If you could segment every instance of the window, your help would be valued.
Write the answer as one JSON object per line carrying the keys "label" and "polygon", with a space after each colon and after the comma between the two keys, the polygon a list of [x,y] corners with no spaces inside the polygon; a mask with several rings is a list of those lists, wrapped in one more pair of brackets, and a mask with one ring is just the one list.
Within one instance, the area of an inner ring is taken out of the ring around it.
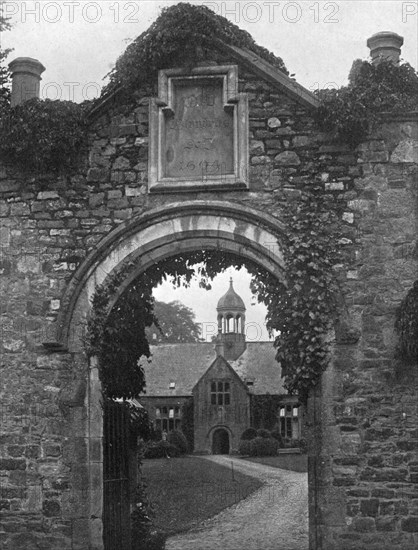
{"label": "window", "polygon": [[211,405],[230,405],[230,383],[225,381],[212,381],[210,389],[211,389]]}
{"label": "window", "polygon": [[175,389],[176,385],[176,383],[172,381],[169,383],[169,389]]}
{"label": "window", "polygon": [[283,437],[290,438],[298,437],[299,429],[299,409],[298,405],[287,405],[285,406],[281,406],[279,412],[280,428],[280,432]]}
{"label": "window", "polygon": [[179,429],[181,424],[181,406],[172,404],[174,405],[160,407],[156,407],[155,412],[155,429],[169,432],[175,429]]}

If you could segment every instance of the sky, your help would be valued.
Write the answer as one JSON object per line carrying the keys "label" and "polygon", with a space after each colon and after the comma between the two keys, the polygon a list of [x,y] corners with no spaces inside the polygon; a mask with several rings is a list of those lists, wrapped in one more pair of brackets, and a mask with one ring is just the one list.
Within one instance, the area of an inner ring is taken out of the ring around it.
{"label": "sky", "polygon": [[200,325],[202,338],[209,343],[212,337],[217,334],[217,316],[216,307],[219,299],[228,291],[232,276],[234,289],[243,300],[246,307],[246,324],[245,333],[247,342],[264,341],[271,339],[265,326],[265,319],[267,311],[265,306],[259,303],[256,297],[252,295],[250,288],[251,277],[246,269],[242,268],[238,271],[234,268],[228,268],[225,272],[217,275],[211,283],[211,290],[199,289],[198,280],[194,280],[189,288],[182,287],[174,289],[171,283],[164,283],[155,289],[154,295],[157,300],[168,302],[178,300],[194,311],[196,316],[196,320]]}
{"label": "sky", "polygon": [[[344,85],[354,58],[368,58],[367,38],[379,31],[392,30],[405,38],[402,57],[417,68],[418,4],[416,0],[320,1],[308,0],[286,1],[208,0],[188,2],[206,5],[252,34],[255,40],[281,57],[298,82],[310,90]],[[111,69],[130,41],[146,29],[156,18],[162,8],[178,1],[140,0],[80,0],[38,1],[0,0],[4,15],[11,17],[13,28],[1,37],[1,46],[15,48],[8,60],[22,56],[37,58],[46,68],[41,85],[41,97],[52,99],[69,99],[77,101],[97,97],[106,81],[104,77]]]}
{"label": "sky", "polygon": [[[209,0],[188,2],[194,4],[204,4],[250,33],[256,41],[282,58],[290,72],[300,84],[312,91],[319,88],[344,86],[354,59],[367,59],[369,52],[366,43],[370,36],[381,31],[393,31],[403,36],[402,58],[417,68],[418,44],[418,4],[417,0],[320,1],[308,0],[286,1]],[[97,98],[106,82],[106,76],[131,40],[148,28],[164,7],[179,2],[152,0],[82,0],[36,1],[0,0],[0,9],[11,18],[12,30],[3,33],[0,42],[2,48],[14,48],[8,60],[18,57],[31,57],[39,60],[47,68],[42,76],[41,98],[79,101]],[[250,277],[244,269],[238,273],[231,269],[215,278],[211,293],[198,288],[197,281],[188,289],[181,288],[175,291],[168,282],[154,292],[157,299],[165,301],[180,300],[195,311],[197,322],[202,323],[203,336],[209,338],[216,316],[216,302],[227,290],[230,275],[234,277],[234,287],[247,304],[248,340],[268,339],[264,324],[266,310],[261,304],[254,305],[249,288]]]}

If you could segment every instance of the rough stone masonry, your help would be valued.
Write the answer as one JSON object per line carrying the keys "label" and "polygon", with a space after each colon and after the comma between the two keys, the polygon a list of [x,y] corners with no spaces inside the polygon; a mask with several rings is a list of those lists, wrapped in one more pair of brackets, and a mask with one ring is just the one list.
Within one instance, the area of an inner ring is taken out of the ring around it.
{"label": "rough stone masonry", "polygon": [[[93,285],[90,275],[101,261],[110,271],[118,266],[118,258],[112,254],[116,241],[121,245],[132,235],[134,221],[152,235],[175,207],[179,213],[189,207],[188,228],[175,229],[193,244],[209,210],[239,226],[240,220],[267,216],[280,226],[280,212],[305,184],[320,177],[329,193],[345,201],[343,242],[346,261],[339,274],[347,312],[336,328],[332,363],[310,400],[307,423],[309,435],[310,541],[311,550],[410,549],[418,546],[418,435],[417,386],[411,367],[400,376],[394,357],[396,342],[394,327],[395,310],[417,277],[417,228],[418,112],[396,117],[383,116],[380,126],[355,150],[318,131],[313,119],[316,99],[243,51],[225,46],[222,50],[208,52],[207,67],[234,66],[238,80],[238,90],[247,118],[247,136],[235,136],[243,150],[245,185],[194,185],[190,176],[186,186],[151,190],[149,184],[151,156],[156,154],[150,139],[150,116],[159,87],[138,89],[134,97],[114,97],[94,110],[90,117],[89,150],[76,175],[67,176],[21,174],[11,165],[0,165],[0,192],[1,240],[0,279],[2,298],[0,468],[2,521],[0,531],[1,549],[102,550],[102,469],[100,387],[95,367],[88,364],[81,341]],[[232,239],[215,231],[212,238],[244,254],[239,235]],[[155,247],[147,261],[160,259]],[[169,173],[179,177],[180,165]],[[159,246],[164,247],[168,237],[163,235]]]}

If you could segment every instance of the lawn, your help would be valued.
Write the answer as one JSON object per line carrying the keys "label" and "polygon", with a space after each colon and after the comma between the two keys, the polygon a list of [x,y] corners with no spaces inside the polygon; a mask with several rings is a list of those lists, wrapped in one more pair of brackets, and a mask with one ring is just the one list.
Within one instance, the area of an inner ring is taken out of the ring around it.
{"label": "lawn", "polygon": [[190,529],[202,521],[215,515],[221,511],[245,498],[263,485],[259,480],[240,473],[198,457],[187,456],[179,458],[143,460],[142,470],[148,487],[147,490],[150,501],[153,503],[156,514],[154,521],[156,528],[167,535],[171,535]]}
{"label": "lawn", "polygon": [[247,461],[248,461],[287,470],[298,472],[307,472],[307,455],[299,454],[279,454],[278,456],[262,457],[246,457],[241,459]]}

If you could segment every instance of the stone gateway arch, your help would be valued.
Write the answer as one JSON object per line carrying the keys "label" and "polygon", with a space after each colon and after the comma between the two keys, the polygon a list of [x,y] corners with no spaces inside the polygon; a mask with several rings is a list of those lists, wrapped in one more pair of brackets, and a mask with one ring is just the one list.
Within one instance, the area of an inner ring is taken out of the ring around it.
{"label": "stone gateway arch", "polygon": [[[112,297],[113,304],[134,279],[159,260],[203,249],[230,253],[257,264],[285,284],[286,274],[282,245],[287,230],[279,214],[300,198],[302,190],[317,182],[341,205],[343,263],[338,268],[345,313],[336,320],[331,364],[309,396],[307,408],[310,550],[413,549],[417,541],[417,387],[412,368],[405,368],[405,378],[397,377],[395,320],[397,307],[417,278],[417,213],[418,121],[416,112],[381,117],[375,131],[354,149],[318,129],[315,119],[319,101],[261,53],[217,38],[196,65],[163,67],[149,83],[141,82],[133,92],[118,87],[95,104],[88,116],[88,150],[75,173],[56,176],[24,173],[8,162],[0,164],[0,206],[2,247],[0,282],[4,298],[1,370],[3,417],[0,436],[1,506],[6,527],[0,534],[6,549],[37,548],[71,550],[103,550],[103,411],[97,361],[85,358],[83,337],[94,291],[116,273],[124,273],[127,265],[133,266]],[[15,76],[13,104],[23,101],[22,81],[36,91],[43,65],[25,57],[12,63]],[[399,37],[383,32],[384,50],[399,56]],[[226,450],[226,437],[214,436],[215,450]]]}

